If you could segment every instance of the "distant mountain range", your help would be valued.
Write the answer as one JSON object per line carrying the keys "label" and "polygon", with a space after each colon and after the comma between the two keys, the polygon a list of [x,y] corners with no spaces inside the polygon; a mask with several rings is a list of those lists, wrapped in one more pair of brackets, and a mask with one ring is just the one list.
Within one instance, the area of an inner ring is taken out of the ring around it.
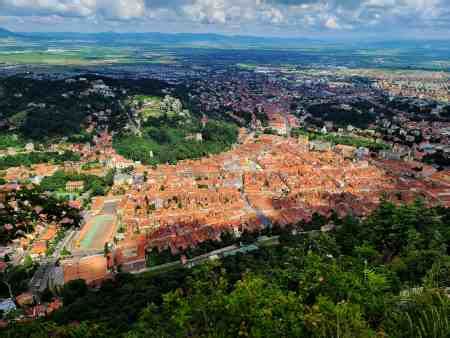
{"label": "distant mountain range", "polygon": [[121,33],[113,32],[91,33],[61,32],[22,32],[18,33],[7,30],[0,27],[0,38],[9,37],[19,39],[46,42],[69,44],[86,43],[108,46],[154,45],[168,47],[182,47],[193,48],[198,47],[221,48],[292,49],[310,47],[333,47],[357,49],[362,49],[366,48],[409,49],[408,54],[412,50],[427,50],[450,51],[448,41],[430,40],[366,40],[357,41],[351,40],[324,40],[303,38],[271,37],[236,35],[228,35],[208,33],[162,33],[158,32],[136,33]]}
{"label": "distant mountain range", "polygon": [[0,27],[0,37],[18,37],[20,34],[15,33],[8,30],[4,29]]}
{"label": "distant mountain range", "polygon": [[50,32],[46,33],[42,32],[26,32],[16,33],[0,28],[0,37],[14,37],[26,39],[47,40],[51,40],[55,41],[62,40],[82,40],[91,42],[108,43],[123,43],[152,44],[169,46],[214,47],[298,47],[313,43],[319,43],[321,41],[303,38],[290,38],[268,37],[233,35],[227,35],[207,33],[162,33],[158,32],[138,33],[119,33],[113,32],[91,33],[57,32]]}

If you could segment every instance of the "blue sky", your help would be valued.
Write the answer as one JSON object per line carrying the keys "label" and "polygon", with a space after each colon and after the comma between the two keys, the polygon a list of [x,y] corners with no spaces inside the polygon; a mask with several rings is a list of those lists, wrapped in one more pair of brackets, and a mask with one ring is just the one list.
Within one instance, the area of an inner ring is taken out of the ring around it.
{"label": "blue sky", "polygon": [[0,26],[19,31],[63,31],[96,32],[100,31],[139,32],[157,31],[164,32],[208,32],[232,34],[271,36],[300,36],[341,37],[364,36],[387,38],[399,36],[425,38],[431,37],[444,38],[450,36],[450,0],[261,0],[0,0]]}

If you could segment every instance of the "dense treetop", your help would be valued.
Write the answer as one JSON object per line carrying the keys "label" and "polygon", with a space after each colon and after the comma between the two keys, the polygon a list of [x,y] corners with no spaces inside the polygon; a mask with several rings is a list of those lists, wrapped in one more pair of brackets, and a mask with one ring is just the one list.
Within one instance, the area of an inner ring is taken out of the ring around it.
{"label": "dense treetop", "polygon": [[[210,121],[203,127],[198,119],[194,117],[189,118],[178,116],[169,116],[165,115],[160,117],[149,118],[143,126],[141,135],[125,134],[118,136],[114,139],[114,147],[118,153],[128,158],[136,161],[140,161],[145,164],[174,163],[181,160],[201,157],[221,152],[230,148],[232,144],[236,142],[238,133],[236,126],[225,122],[217,121]],[[195,139],[198,135],[202,139]]]}

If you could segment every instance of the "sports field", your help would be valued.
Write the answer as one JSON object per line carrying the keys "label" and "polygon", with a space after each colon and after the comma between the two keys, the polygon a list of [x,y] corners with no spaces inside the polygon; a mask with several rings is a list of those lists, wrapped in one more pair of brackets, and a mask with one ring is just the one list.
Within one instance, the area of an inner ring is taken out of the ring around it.
{"label": "sports field", "polygon": [[112,239],[115,227],[115,217],[112,215],[106,215],[105,214],[96,216],[85,225],[81,235],[79,245],[79,249],[84,250],[92,250],[96,249],[100,250],[104,248],[104,244]]}

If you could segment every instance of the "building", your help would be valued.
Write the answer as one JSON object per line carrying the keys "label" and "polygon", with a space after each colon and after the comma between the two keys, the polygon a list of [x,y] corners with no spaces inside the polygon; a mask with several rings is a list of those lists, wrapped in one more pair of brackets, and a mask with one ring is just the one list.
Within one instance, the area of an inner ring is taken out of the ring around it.
{"label": "building", "polygon": [[47,242],[45,241],[36,241],[38,242],[34,242],[31,248],[31,253],[32,257],[43,255],[46,253],[47,249]]}
{"label": "building", "polygon": [[335,152],[341,155],[345,158],[350,159],[354,158],[356,149],[356,147],[338,144],[338,145],[335,146]]}
{"label": "building", "polygon": [[355,155],[358,160],[362,160],[366,158],[370,155],[370,150],[367,148],[363,147],[359,147],[355,152]]}
{"label": "building", "polygon": [[70,181],[66,183],[66,191],[71,193],[82,192],[84,189],[84,182],[82,181]]}
{"label": "building", "polygon": [[319,140],[314,140],[309,142],[310,150],[322,152],[329,151],[332,149],[332,146],[330,142],[321,141]]}
{"label": "building", "polygon": [[77,279],[84,279],[87,284],[95,285],[95,284],[99,283],[108,277],[109,273],[107,267],[107,258],[103,254],[99,255],[95,255],[78,258],[73,258],[60,262],[63,269],[64,283]]}
{"label": "building", "polygon": [[124,174],[119,173],[114,175],[114,185],[131,185],[133,182],[133,177],[132,175]]}

